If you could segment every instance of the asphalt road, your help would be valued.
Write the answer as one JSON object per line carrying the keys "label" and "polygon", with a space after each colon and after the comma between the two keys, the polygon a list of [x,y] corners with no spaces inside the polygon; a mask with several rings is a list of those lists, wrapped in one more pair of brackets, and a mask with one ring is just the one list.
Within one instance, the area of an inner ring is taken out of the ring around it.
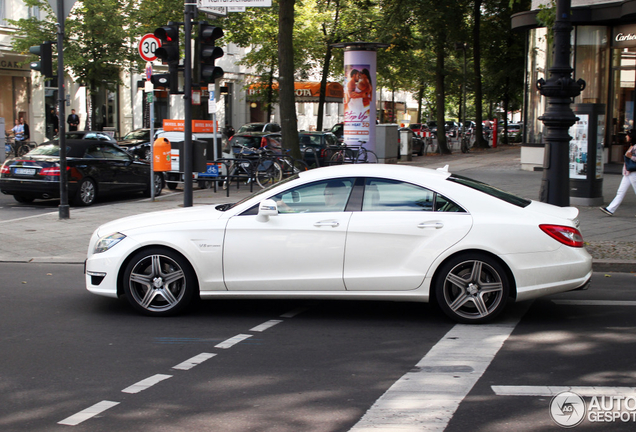
{"label": "asphalt road", "polygon": [[[207,301],[197,304],[188,315],[160,319],[137,315],[124,300],[97,297],[85,291],[81,265],[27,264],[0,264],[0,329],[0,431],[122,431],[337,431],[362,430],[356,425],[362,417],[378,424],[390,416],[403,418],[402,426],[391,431],[427,430],[438,423],[421,422],[422,413],[403,405],[378,415],[375,402],[395,394],[396,384],[424,372],[458,381],[473,379],[455,413],[433,411],[434,417],[447,419],[446,431],[539,431],[560,430],[549,415],[550,396],[517,396],[524,389],[541,389],[547,386],[602,387],[617,390],[635,386],[633,347],[636,336],[634,274],[595,274],[590,291],[567,293],[513,306],[497,324],[485,326],[456,326],[430,305],[382,302],[298,301]],[[482,376],[452,360],[478,356],[474,347],[452,334],[472,331],[472,341],[483,345],[508,322],[513,322],[509,338],[483,363],[485,371]],[[425,358],[453,339],[457,346],[444,354],[448,367],[423,366]],[[633,430],[636,422],[591,423],[584,419],[584,430]],[[417,387],[418,398],[431,389]],[[617,302],[599,306],[598,299]]]}

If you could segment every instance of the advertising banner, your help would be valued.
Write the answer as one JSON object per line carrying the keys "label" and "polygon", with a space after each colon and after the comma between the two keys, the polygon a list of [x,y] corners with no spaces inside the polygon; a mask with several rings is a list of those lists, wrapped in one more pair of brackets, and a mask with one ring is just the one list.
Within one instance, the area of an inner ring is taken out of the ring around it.
{"label": "advertising banner", "polygon": [[375,107],[376,99],[375,95],[376,61],[376,50],[352,50],[346,49],[344,55],[345,80],[344,91],[344,143],[349,146],[359,146],[363,144],[369,150],[375,150],[375,133],[376,111]]}

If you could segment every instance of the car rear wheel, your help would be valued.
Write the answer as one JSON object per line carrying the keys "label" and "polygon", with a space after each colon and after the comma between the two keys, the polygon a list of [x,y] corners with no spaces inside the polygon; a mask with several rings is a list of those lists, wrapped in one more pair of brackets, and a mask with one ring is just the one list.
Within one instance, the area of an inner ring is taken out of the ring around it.
{"label": "car rear wheel", "polygon": [[14,195],[14,198],[17,202],[25,204],[30,203],[34,202],[34,198],[29,197],[21,195]]}
{"label": "car rear wheel", "polygon": [[457,256],[445,264],[441,269],[435,284],[435,293],[438,304],[444,313],[454,320],[463,323],[485,323],[495,318],[505,307],[510,291],[510,283],[506,271],[500,264],[485,254],[475,253]]}
{"label": "car rear wheel", "polygon": [[96,185],[94,181],[89,178],[84,178],[79,183],[77,192],[74,198],[75,205],[82,206],[90,206],[95,202],[97,191]]}
{"label": "car rear wheel", "polygon": [[197,289],[197,282],[194,271],[187,260],[172,250],[161,248],[151,248],[136,253],[131,259],[125,269],[123,277],[123,284],[124,292],[128,300],[134,308],[145,315],[156,316],[167,316],[176,314],[184,310],[192,300]]}

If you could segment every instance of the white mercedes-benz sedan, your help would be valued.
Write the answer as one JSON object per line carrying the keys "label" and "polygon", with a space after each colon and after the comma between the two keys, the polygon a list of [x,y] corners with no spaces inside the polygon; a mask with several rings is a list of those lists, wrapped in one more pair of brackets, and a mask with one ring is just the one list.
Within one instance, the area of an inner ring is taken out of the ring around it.
{"label": "white mercedes-benz sedan", "polygon": [[584,247],[577,220],[578,210],[572,207],[559,207],[515,196],[481,182],[449,173],[445,168],[436,170],[402,165],[357,164],[315,169],[300,173],[234,204],[189,207],[122,218],[100,226],[91,237],[85,271],[88,291],[110,297],[125,295],[134,308],[147,315],[160,316],[181,312],[196,298],[304,298],[434,302],[451,318],[462,323],[482,323],[494,319],[508,303],[566,291],[586,288],[592,275],[592,259]]}

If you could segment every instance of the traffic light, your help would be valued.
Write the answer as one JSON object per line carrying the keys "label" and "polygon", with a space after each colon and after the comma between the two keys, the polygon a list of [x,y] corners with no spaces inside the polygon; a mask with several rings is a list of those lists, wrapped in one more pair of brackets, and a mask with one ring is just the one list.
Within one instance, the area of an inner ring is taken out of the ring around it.
{"label": "traffic light", "polygon": [[171,65],[173,63],[177,65],[180,59],[179,42],[179,26],[176,24],[170,24],[157,28],[154,32],[154,36],[161,40],[161,46],[155,50],[155,56],[162,61],[162,63]]}
{"label": "traffic light", "polygon": [[159,38],[161,42],[161,46],[155,50],[155,56],[162,61],[163,64],[168,64],[169,74],[170,94],[178,93],[178,71],[180,58],[179,35],[179,24],[169,23],[168,25],[157,28],[154,32],[155,37]]}
{"label": "traffic light", "polygon": [[223,69],[215,65],[215,60],[224,55],[223,49],[215,45],[217,39],[223,37],[224,33],[222,29],[203,22],[199,24],[199,61],[200,63],[198,80],[200,84],[209,83],[214,83],[216,79],[221,78],[224,73]]}
{"label": "traffic light", "polygon": [[47,41],[38,46],[32,46],[29,50],[31,53],[40,57],[40,61],[34,61],[30,63],[30,68],[38,71],[47,78],[53,77],[52,58],[52,46],[53,42]]}

